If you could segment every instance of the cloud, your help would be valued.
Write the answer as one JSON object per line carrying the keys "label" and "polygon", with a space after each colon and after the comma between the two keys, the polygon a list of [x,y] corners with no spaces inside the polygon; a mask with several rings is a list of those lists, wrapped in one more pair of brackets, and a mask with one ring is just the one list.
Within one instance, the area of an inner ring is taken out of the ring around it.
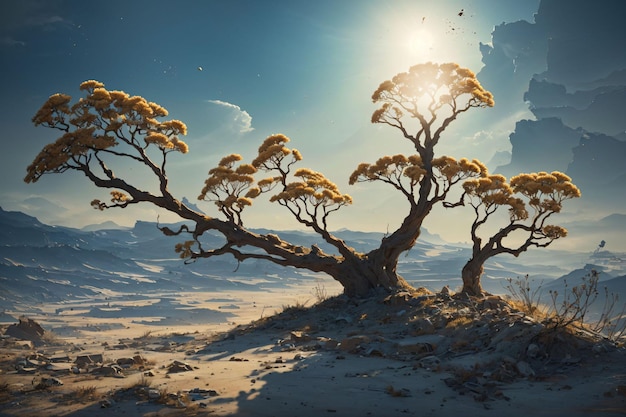
{"label": "cloud", "polygon": [[252,126],[252,117],[244,110],[243,110],[237,105],[219,100],[207,100],[209,103],[217,105],[223,108],[228,110],[230,119],[233,129],[237,132],[241,134],[247,133],[253,131],[254,129]]}
{"label": "cloud", "polygon": [[11,37],[8,36],[0,38],[0,45],[5,46],[11,47],[16,46],[26,46],[25,42],[17,40]]}

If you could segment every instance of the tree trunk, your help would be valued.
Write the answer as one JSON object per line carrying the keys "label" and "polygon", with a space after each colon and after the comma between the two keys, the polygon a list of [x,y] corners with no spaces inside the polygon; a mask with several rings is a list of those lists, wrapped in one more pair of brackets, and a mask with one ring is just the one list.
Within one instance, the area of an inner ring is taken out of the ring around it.
{"label": "tree trunk", "polygon": [[379,259],[364,257],[363,258],[345,259],[334,268],[325,271],[341,284],[344,290],[344,294],[350,297],[365,297],[377,290],[391,291],[399,289],[409,289],[414,288],[394,271],[389,271],[386,267],[389,265]]}
{"label": "tree trunk", "polygon": [[483,291],[480,282],[481,277],[484,271],[484,267],[483,266],[484,262],[476,259],[477,258],[471,258],[465,265],[462,270],[462,277],[463,285],[462,292],[472,296],[483,296]]}

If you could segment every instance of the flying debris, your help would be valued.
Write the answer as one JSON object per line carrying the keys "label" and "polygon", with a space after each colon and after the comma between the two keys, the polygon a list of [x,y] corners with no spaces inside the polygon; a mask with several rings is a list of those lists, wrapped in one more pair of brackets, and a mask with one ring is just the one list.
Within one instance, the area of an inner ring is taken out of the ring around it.
{"label": "flying debris", "polygon": [[203,71],[203,68],[200,66],[197,67],[198,71]]}

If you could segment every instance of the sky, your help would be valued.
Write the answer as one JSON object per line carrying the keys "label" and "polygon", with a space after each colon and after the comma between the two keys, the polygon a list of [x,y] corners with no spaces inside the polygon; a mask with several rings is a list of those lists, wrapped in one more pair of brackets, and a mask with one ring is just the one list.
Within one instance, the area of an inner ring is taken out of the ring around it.
{"label": "sky", "polygon": [[[26,168],[43,146],[59,137],[54,130],[33,126],[31,119],[50,94],[61,92],[80,98],[79,84],[91,78],[103,82],[107,88],[145,97],[167,108],[170,117],[187,123],[190,153],[169,158],[168,173],[172,194],[181,199],[185,197],[209,214],[217,214],[210,203],[196,201],[208,172],[225,154],[238,153],[250,160],[265,137],[280,132],[291,138],[290,146],[299,149],[304,158],[301,165],[322,172],[355,201],[331,218],[329,228],[384,232],[397,227],[408,205],[391,190],[377,184],[348,185],[348,177],[360,162],[373,162],[382,155],[415,152],[393,128],[369,123],[375,107],[370,96],[380,83],[420,62],[456,62],[478,73],[482,68],[480,44],[490,44],[492,30],[503,22],[532,21],[540,0],[415,0],[219,1],[215,0],[168,2],[160,0],[117,1],[4,0],[0,6],[0,53],[2,65],[0,119],[3,129],[4,152],[0,153],[0,206],[5,210],[20,210],[50,224],[78,227],[112,220],[121,225],[132,226],[137,219],[155,222],[160,213],[148,204],[130,209],[99,212],[88,205],[93,198],[106,199],[109,192],[96,188],[77,172],[44,176],[35,184],[24,184]],[[490,119],[475,116],[493,109],[476,109],[461,116],[441,145],[442,153],[489,161],[497,151],[511,151],[508,135],[514,130],[516,121],[530,114],[522,99]],[[244,214],[245,226],[292,230],[299,226],[279,206],[258,202]],[[467,241],[468,224],[462,224],[458,217],[439,213],[425,227],[451,241]]]}

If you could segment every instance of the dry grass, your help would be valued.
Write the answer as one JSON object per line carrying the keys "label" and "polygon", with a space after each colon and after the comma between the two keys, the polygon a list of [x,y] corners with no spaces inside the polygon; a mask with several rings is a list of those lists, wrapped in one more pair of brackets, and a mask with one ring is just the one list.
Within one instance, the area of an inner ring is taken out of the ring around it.
{"label": "dry grass", "polygon": [[404,388],[400,389],[396,389],[391,385],[390,385],[385,388],[386,393],[393,397],[410,397],[411,395],[410,391],[408,389]]}
{"label": "dry grass", "polygon": [[446,328],[451,329],[469,328],[475,324],[475,319],[471,316],[460,316],[451,320],[446,324]]}
{"label": "dry grass", "polygon": [[296,300],[294,305],[283,305],[282,307],[282,311],[278,312],[278,311],[273,314],[277,315],[283,313],[289,313],[287,314],[293,313],[302,312],[308,309],[306,304],[310,303],[308,299],[304,301]]}
{"label": "dry grass", "polygon": [[128,388],[147,388],[151,387],[152,383],[152,382],[149,378],[142,374],[140,378],[136,381],[135,382],[130,384]]}
{"label": "dry grass", "polygon": [[321,281],[322,280],[316,280],[316,284],[312,291],[312,293],[316,300],[318,304],[323,302],[329,299],[329,295],[325,287]]}
{"label": "dry grass", "polygon": [[87,403],[95,401],[97,398],[97,390],[96,386],[80,386],[71,391],[64,394],[60,397],[60,402],[64,404]]}

